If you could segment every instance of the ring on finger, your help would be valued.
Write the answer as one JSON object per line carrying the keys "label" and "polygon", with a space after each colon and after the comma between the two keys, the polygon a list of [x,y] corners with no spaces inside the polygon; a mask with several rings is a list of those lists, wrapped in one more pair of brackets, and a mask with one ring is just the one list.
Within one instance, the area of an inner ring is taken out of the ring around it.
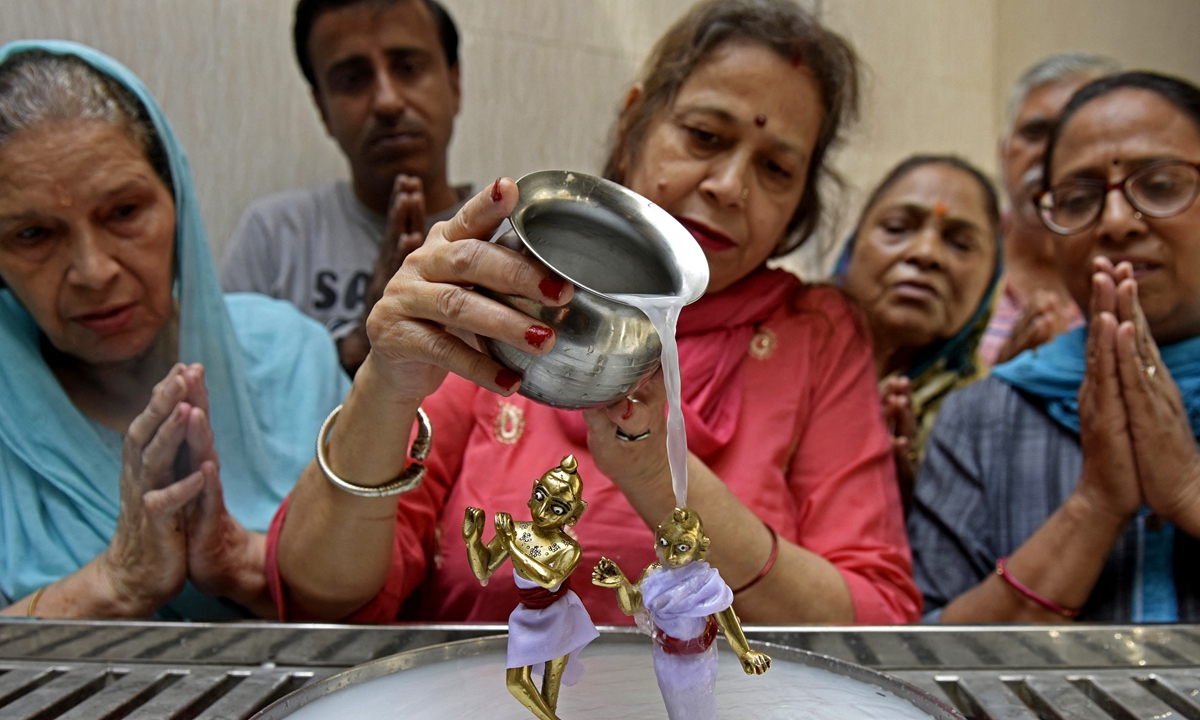
{"label": "ring on finger", "polygon": [[1146,378],[1151,381],[1155,379],[1156,375],[1157,369],[1156,365],[1152,364],[1144,365],[1141,369]]}
{"label": "ring on finger", "polygon": [[635,442],[647,439],[651,435],[651,431],[649,429],[637,435],[632,435],[624,431],[619,426],[616,430],[616,435],[619,440],[630,442]]}

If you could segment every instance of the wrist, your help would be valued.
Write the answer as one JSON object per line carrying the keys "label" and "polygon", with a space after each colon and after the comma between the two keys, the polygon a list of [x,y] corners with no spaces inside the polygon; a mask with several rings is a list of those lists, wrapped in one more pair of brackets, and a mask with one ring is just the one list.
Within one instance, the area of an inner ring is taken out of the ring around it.
{"label": "wrist", "polygon": [[1151,504],[1151,509],[1162,518],[1194,537],[1200,537],[1200,468],[1195,468],[1186,475],[1186,480],[1180,483],[1177,490],[1164,502],[1155,502]]}
{"label": "wrist", "polygon": [[1136,509],[1128,512],[1113,509],[1078,489],[1065,500],[1058,514],[1066,520],[1069,534],[1084,542],[1087,546],[1095,548],[1108,548],[1104,552],[1105,557],[1136,515]]}
{"label": "wrist", "polygon": [[267,597],[269,603],[269,596],[265,573],[266,538],[264,534],[243,530],[236,555],[236,560],[228,581],[228,586],[224,593],[225,597],[253,610]]}
{"label": "wrist", "polygon": [[664,452],[661,460],[650,460],[639,468],[633,468],[628,465],[624,466],[626,472],[610,476],[613,481],[651,528],[655,527],[675,506],[675,499],[670,468]]}
{"label": "wrist", "polygon": [[420,377],[423,370],[429,370],[432,366],[411,364],[406,367],[400,368],[393,366],[378,352],[372,350],[367,354],[354,378],[354,386],[347,400],[347,405],[355,395],[382,400],[391,405],[415,414],[415,410],[430,393],[435,390],[447,372],[438,370],[438,382],[427,390],[420,387],[413,387],[415,378]]}
{"label": "wrist", "polygon": [[1063,507],[1068,516],[1073,518],[1082,527],[1099,528],[1121,532],[1137,512],[1137,507],[1125,509],[1116,505],[1100,494],[1093,491],[1081,483],[1064,503]]}
{"label": "wrist", "polygon": [[133,581],[127,575],[124,564],[112,555],[111,550],[107,550],[82,569],[86,585],[85,596],[90,607],[80,613],[80,617],[115,618],[148,618],[173,597],[149,597],[143,592],[145,584]]}

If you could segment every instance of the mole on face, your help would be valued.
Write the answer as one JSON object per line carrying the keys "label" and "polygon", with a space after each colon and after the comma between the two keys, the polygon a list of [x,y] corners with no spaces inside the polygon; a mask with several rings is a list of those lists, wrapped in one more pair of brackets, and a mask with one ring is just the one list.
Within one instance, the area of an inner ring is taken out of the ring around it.
{"label": "mole on face", "polygon": [[767,119],[765,115],[760,115],[756,116],[754,121],[756,126],[762,128],[767,124]]}

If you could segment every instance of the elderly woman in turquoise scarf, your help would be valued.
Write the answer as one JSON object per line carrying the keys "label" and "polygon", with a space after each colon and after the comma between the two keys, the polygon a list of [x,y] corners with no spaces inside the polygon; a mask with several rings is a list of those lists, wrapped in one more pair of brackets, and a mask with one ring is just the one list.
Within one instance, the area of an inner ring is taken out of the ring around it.
{"label": "elderly woman in turquoise scarf", "polygon": [[1147,73],[1129,73],[1094,81],[1074,94],[1048,144],[1044,162],[1045,191],[1037,198],[1043,223],[1060,235],[1055,250],[1057,268],[1076,302],[1087,310],[1088,324],[993,369],[992,376],[946,400],[931,438],[909,523],[917,578],[932,616],[947,622],[1061,622],[1072,619],[1129,623],[1200,620],[1200,258],[1200,89],[1186,81]]}
{"label": "elderly woman in turquoise scarf", "polygon": [[898,164],[872,192],[836,269],[837,280],[865,313],[873,344],[875,365],[890,433],[905,510],[910,506],[913,484],[925,443],[941,402],[949,393],[979,378],[986,370],[975,353],[990,317],[997,283],[1002,274],[998,200],[991,184],[978,169],[955,156],[916,155]]}
{"label": "elderly woman in turquoise scarf", "polygon": [[223,296],[212,264],[184,153],[153,98],[131,71],[92,49],[66,42],[18,42],[0,49],[0,316],[0,584],[8,615],[59,617],[159,617],[213,619],[272,613],[263,578],[264,529],[312,455],[312,441],[322,419],[340,400],[350,385],[323,330],[286,304],[254,296]]}

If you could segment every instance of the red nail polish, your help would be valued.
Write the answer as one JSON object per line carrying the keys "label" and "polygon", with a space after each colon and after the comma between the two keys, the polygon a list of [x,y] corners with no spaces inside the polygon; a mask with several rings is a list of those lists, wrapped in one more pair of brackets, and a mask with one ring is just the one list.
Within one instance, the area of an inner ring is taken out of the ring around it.
{"label": "red nail polish", "polygon": [[533,325],[526,331],[525,336],[526,341],[534,347],[540,349],[545,341],[551,338],[552,332],[548,327],[537,325]]}
{"label": "red nail polish", "polygon": [[622,419],[627,420],[632,416],[634,409],[633,401],[626,397],[627,407],[626,412],[622,414]]}
{"label": "red nail polish", "polygon": [[565,279],[555,276],[549,276],[539,283],[539,289],[544,296],[555,301],[559,300],[566,283]]}
{"label": "red nail polish", "polygon": [[497,372],[495,379],[496,384],[501,387],[506,391],[510,390],[520,381],[520,377],[507,369],[503,368]]}
{"label": "red nail polish", "polygon": [[491,193],[491,199],[495,202],[501,202],[503,199],[503,195],[499,188],[500,178],[497,178],[493,185]]}

